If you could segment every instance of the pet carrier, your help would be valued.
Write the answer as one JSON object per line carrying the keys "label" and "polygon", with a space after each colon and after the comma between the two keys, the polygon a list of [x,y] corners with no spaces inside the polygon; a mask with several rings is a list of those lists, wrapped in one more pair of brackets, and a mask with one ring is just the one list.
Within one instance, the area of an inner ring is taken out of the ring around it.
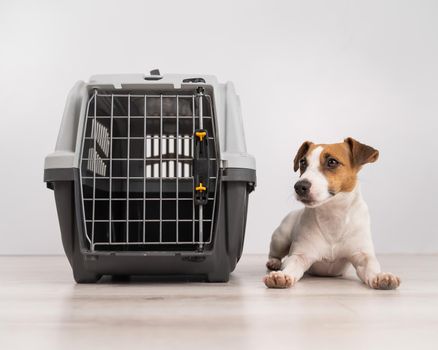
{"label": "pet carrier", "polygon": [[227,281],[242,253],[246,220],[248,195],[254,189],[256,179],[254,158],[247,154],[240,111],[240,102],[231,83],[219,84],[214,76],[172,75],[160,75],[158,71],[152,71],[150,75],[105,75],[93,76],[89,83],[79,82],[72,89],[68,97],[55,151],[46,157],[44,179],[48,187],[54,191],[64,250],[72,267],[75,280],[79,283],[95,282],[103,275],[174,275],[195,276],[212,282]]}

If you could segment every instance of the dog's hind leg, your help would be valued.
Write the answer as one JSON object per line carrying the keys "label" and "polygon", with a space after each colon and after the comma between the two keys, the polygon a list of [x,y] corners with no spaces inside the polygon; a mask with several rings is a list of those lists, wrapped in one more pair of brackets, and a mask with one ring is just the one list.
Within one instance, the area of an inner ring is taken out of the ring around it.
{"label": "dog's hind leg", "polygon": [[269,256],[266,266],[269,270],[280,270],[282,262],[281,261],[283,257],[287,255],[290,249],[291,242],[290,237],[287,236],[285,232],[281,230],[281,226],[274,231],[272,236],[270,245]]}
{"label": "dog's hind leg", "polygon": [[269,258],[265,266],[270,270],[281,270],[282,260],[289,252],[291,247],[292,237],[292,231],[297,218],[300,213],[298,212],[293,212],[286,216],[283,220],[278,228],[274,232],[271,238],[269,254]]}

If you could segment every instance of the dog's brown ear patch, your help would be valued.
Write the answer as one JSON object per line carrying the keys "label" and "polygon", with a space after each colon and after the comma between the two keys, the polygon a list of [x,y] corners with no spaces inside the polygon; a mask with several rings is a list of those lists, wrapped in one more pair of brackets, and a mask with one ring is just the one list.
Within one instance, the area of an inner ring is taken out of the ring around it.
{"label": "dog's brown ear patch", "polygon": [[294,159],[294,171],[296,172],[299,168],[299,162],[308,151],[310,147],[312,144],[313,143],[309,141],[305,141],[301,146],[298,151]]}
{"label": "dog's brown ear patch", "polygon": [[373,163],[378,159],[379,155],[379,151],[370,146],[361,143],[350,137],[343,140],[348,146],[350,150],[352,159],[352,164],[359,167],[367,163]]}

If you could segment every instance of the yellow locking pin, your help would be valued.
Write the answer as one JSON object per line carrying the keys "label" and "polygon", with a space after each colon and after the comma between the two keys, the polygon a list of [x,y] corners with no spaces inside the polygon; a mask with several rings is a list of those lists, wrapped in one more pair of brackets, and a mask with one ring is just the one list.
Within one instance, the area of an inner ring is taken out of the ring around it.
{"label": "yellow locking pin", "polygon": [[206,132],[204,131],[198,131],[194,134],[201,140],[199,141],[203,141],[203,139],[206,135]]}
{"label": "yellow locking pin", "polygon": [[195,191],[201,192],[206,191],[206,187],[202,185],[204,184],[200,183],[195,189],[197,190]]}

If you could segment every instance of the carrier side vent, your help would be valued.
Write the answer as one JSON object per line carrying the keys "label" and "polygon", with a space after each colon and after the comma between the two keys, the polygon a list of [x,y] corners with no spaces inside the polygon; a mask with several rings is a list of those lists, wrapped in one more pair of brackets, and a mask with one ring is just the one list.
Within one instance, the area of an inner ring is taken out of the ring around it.
{"label": "carrier side vent", "polygon": [[96,141],[106,156],[108,156],[109,152],[110,142],[108,129],[104,126],[94,119],[93,118],[92,125],[91,135],[96,135]]}
{"label": "carrier side vent", "polygon": [[107,167],[105,163],[100,156],[95,150],[94,148],[90,148],[89,151],[88,156],[87,169],[90,171],[102,176],[106,176],[106,171]]}

